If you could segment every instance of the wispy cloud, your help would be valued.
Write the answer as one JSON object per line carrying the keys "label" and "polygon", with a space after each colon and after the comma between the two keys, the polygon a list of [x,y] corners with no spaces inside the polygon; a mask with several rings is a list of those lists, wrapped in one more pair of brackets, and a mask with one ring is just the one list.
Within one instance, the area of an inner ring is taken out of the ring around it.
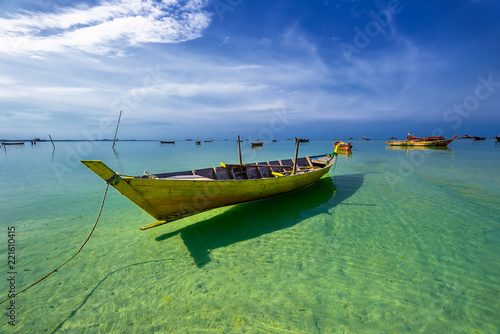
{"label": "wispy cloud", "polygon": [[82,87],[41,87],[31,86],[17,85],[13,85],[12,89],[5,89],[0,92],[0,98],[33,98],[42,99],[49,100],[47,99],[57,98],[61,101],[61,96],[65,96],[74,95],[79,96],[83,94],[95,92],[96,90],[90,88]]}
{"label": "wispy cloud", "polygon": [[207,5],[207,0],[191,0],[187,1],[173,0],[159,2],[154,0],[121,0],[111,1],[107,0],[94,7],[83,5],[76,8],[62,9],[54,13],[35,13],[26,11],[8,18],[0,19],[0,52],[11,54],[24,54],[77,51],[100,55],[112,53],[117,54],[123,54],[123,49],[132,46],[137,46],[143,43],[176,43],[198,38],[210,23],[210,14],[204,9]]}
{"label": "wispy cloud", "polygon": [[229,43],[230,41],[230,37],[228,36],[226,36],[224,40],[219,46],[222,46]]}
{"label": "wispy cloud", "polygon": [[233,82],[223,83],[211,82],[192,84],[188,84],[170,83],[133,89],[129,93],[133,95],[164,96],[179,96],[181,97],[206,96],[234,95],[240,93],[247,93],[259,91],[266,89],[266,85],[260,85],[248,84],[243,82],[231,81]]}

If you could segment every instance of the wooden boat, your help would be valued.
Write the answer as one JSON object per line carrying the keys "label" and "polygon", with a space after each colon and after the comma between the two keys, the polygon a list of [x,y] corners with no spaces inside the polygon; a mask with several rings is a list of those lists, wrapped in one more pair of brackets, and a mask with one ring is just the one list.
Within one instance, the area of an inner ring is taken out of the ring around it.
{"label": "wooden boat", "polygon": [[[453,138],[449,139],[435,139],[437,137],[430,137],[420,138],[411,136],[407,136],[410,138],[408,140],[398,141],[391,141],[393,142],[388,141],[385,143],[391,146],[414,146],[437,147],[446,147],[458,137],[454,136]],[[424,138],[428,138],[427,140]]]}
{"label": "wooden boat", "polygon": [[486,140],[486,137],[481,137],[473,136],[473,140],[476,141],[481,141]]}
{"label": "wooden boat", "polygon": [[312,184],[328,173],[336,158],[337,152],[325,155],[304,157],[292,159],[246,164],[223,164],[219,167],[214,167],[178,172],[151,174],[139,176],[122,176],[112,170],[100,160],[81,160],[83,164],[107,182],[130,200],[157,220],[155,223],[142,227],[141,230],[162,225],[179,219],[212,209],[266,198],[286,193],[306,187]]}
{"label": "wooden boat", "polygon": [[196,145],[201,145],[201,141],[196,141]]}
{"label": "wooden boat", "polygon": [[263,146],[264,142],[252,142],[251,145],[251,147],[261,147]]}
{"label": "wooden boat", "polygon": [[298,138],[299,142],[304,143],[304,142],[308,142],[311,140],[308,138],[301,138],[303,139],[299,139]]}
{"label": "wooden boat", "polygon": [[439,140],[443,140],[446,139],[442,136],[432,136],[424,137],[422,138],[409,135],[407,136],[407,140],[420,141],[428,141]]}
{"label": "wooden boat", "polygon": [[24,142],[2,142],[1,144],[6,146],[9,145],[24,145]]}
{"label": "wooden boat", "polygon": [[332,145],[337,148],[338,146],[338,151],[344,151],[351,152],[352,150],[352,146],[351,142],[345,143],[338,140]]}
{"label": "wooden boat", "polygon": [[500,136],[497,136],[495,137],[498,142],[500,142]]}
{"label": "wooden boat", "polygon": [[161,144],[175,144],[175,141],[160,141]]}

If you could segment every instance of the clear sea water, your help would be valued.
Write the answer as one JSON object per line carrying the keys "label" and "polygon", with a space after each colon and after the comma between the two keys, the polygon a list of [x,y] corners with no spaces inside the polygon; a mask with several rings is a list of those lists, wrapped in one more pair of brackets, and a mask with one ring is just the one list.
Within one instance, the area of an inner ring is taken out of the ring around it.
{"label": "clear sea water", "polygon": [[[138,228],[155,221],[111,187],[97,229],[81,253],[68,264],[44,281],[16,297],[15,326],[8,325],[8,304],[2,304],[2,333],[402,333],[500,333],[500,176],[500,144],[492,140],[481,142],[455,140],[448,150],[423,150],[391,149],[382,141],[355,141],[352,156],[340,156],[334,171],[314,185],[301,191],[267,200],[218,209],[142,232]],[[151,141],[124,142],[117,142],[116,153],[111,149],[112,142],[56,142],[56,150],[48,143],[0,148],[0,296],[5,299],[10,288],[7,260],[7,227],[15,226],[15,286],[18,291],[50,272],[75,253],[92,229],[103,195],[106,183],[79,163],[79,159],[101,159],[117,172],[130,175],[191,169],[237,162],[236,141],[217,141],[196,146],[194,142],[182,141],[172,145]],[[290,158],[295,154],[293,141],[265,142],[263,148],[253,150],[243,143],[243,161],[250,162]],[[332,141],[311,141],[300,146],[300,156],[332,152]]]}

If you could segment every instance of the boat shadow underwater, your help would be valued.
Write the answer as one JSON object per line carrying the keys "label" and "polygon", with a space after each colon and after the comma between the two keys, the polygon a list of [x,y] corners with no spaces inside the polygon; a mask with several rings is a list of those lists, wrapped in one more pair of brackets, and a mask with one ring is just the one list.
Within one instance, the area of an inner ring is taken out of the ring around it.
{"label": "boat shadow underwater", "polygon": [[160,242],[175,236],[180,235],[199,269],[211,261],[210,251],[219,248],[294,226],[304,220],[325,213],[330,215],[329,211],[353,195],[362,186],[364,179],[364,174],[351,174],[331,177],[323,177],[314,184],[301,190],[266,199],[235,205],[218,215],[185,227],[175,231],[158,236],[155,240]]}

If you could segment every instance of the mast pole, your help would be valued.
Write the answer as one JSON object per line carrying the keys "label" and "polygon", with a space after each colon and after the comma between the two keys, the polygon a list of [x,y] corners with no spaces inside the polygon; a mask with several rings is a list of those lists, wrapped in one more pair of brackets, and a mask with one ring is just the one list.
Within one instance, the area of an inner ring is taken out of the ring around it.
{"label": "mast pole", "polygon": [[292,175],[294,175],[296,173],[297,163],[299,147],[299,139],[295,137],[296,146],[295,155],[294,163],[293,168]]}
{"label": "mast pole", "polygon": [[239,164],[241,165],[243,164],[242,161],[241,149],[240,140],[240,136],[239,134],[237,139],[238,143],[238,147],[239,159]]}

